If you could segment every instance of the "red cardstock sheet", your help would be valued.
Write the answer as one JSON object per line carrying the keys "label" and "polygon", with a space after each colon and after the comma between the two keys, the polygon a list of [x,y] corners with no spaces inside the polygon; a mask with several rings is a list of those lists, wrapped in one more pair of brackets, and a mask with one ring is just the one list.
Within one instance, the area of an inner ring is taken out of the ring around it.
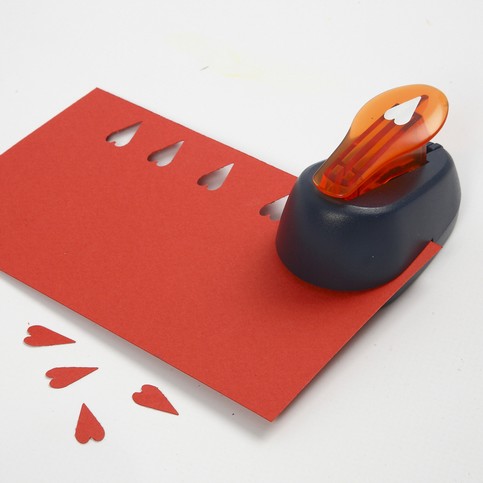
{"label": "red cardstock sheet", "polygon": [[[0,269],[202,382],[267,419],[272,421],[387,300],[424,266],[441,247],[431,242],[401,276],[384,286],[365,292],[333,292],[307,284],[288,271],[278,258],[274,242],[278,223],[259,213],[263,206],[288,194],[296,178],[291,175],[97,88],[0,156]],[[210,191],[197,183],[201,177],[229,164],[234,164],[220,189]],[[147,160],[153,153],[183,141],[172,162],[163,167]],[[130,142],[121,147],[106,141],[111,133],[139,123],[139,128]]]}

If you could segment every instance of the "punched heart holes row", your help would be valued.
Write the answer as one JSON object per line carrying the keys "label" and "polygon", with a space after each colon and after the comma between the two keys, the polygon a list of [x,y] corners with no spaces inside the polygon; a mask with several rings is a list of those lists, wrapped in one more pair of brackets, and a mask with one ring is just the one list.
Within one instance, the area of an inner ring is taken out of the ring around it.
{"label": "punched heart holes row", "polygon": [[[224,183],[235,163],[231,163],[216,170],[201,176],[198,180],[198,185],[205,186],[208,190],[213,191],[219,189]],[[147,158],[149,162],[153,162],[160,167],[166,166],[171,163],[183,144],[183,140],[159,150],[152,152]],[[125,147],[133,138],[141,125],[141,121],[125,128],[113,132],[106,137],[106,141],[113,144],[117,147]],[[267,216],[273,221],[278,221],[282,214],[288,195],[268,203],[259,210],[259,214],[263,216]]]}

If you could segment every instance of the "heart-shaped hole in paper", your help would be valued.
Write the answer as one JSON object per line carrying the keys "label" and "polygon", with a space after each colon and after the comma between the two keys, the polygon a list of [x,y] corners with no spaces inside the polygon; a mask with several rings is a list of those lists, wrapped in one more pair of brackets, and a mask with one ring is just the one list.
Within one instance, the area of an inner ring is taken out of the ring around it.
{"label": "heart-shaped hole in paper", "polygon": [[148,156],[148,162],[155,162],[157,166],[162,167],[166,166],[171,163],[177,154],[183,144],[184,141],[180,141],[176,143],[156,151],[152,153]]}
{"label": "heart-shaped hole in paper", "polygon": [[230,164],[225,166],[202,176],[196,183],[201,186],[206,186],[207,190],[213,191],[219,189],[224,183],[235,163]]}
{"label": "heart-shaped hole in paper", "polygon": [[278,221],[281,217],[286,203],[288,198],[288,195],[267,204],[262,207],[259,212],[261,216],[267,216],[273,221]]}
{"label": "heart-shaped hole in paper", "polygon": [[119,130],[115,131],[107,136],[106,141],[113,144],[117,147],[122,147],[127,145],[131,141],[138,130],[142,122],[139,122]]}
{"label": "heart-shaped hole in paper", "polygon": [[408,123],[411,119],[419,104],[421,100],[421,96],[409,100],[401,104],[398,104],[387,110],[384,114],[384,118],[387,120],[394,120],[395,125],[403,125]]}

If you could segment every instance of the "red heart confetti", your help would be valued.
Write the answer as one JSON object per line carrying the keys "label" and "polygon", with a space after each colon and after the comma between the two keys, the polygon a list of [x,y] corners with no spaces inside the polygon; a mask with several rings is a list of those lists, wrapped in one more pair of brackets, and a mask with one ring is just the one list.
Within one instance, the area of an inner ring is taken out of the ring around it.
{"label": "red heart confetti", "polygon": [[169,413],[176,415],[180,414],[176,410],[160,390],[156,387],[152,385],[147,384],[142,386],[141,391],[133,393],[132,397],[133,401],[140,405]]}
{"label": "red heart confetti", "polygon": [[75,432],[75,437],[79,443],[83,444],[87,443],[91,439],[96,441],[100,441],[104,439],[105,433],[104,429],[97,419],[85,404],[82,404],[81,410],[79,416]]}
{"label": "red heart confetti", "polygon": [[45,327],[38,325],[33,325],[26,330],[30,335],[24,338],[24,343],[28,345],[37,347],[40,346],[49,346],[66,344],[75,343],[75,341],[49,329]]}
{"label": "red heart confetti", "polygon": [[50,387],[58,389],[59,388],[63,388],[75,382],[93,372],[97,370],[97,367],[58,367],[48,370],[45,375],[51,379],[50,384],[49,382]]}

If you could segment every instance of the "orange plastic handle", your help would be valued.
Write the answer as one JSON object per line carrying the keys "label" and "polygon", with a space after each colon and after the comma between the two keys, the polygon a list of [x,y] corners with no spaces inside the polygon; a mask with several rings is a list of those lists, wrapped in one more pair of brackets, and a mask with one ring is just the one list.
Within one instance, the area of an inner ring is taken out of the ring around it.
{"label": "orange plastic handle", "polygon": [[[314,175],[313,180],[318,189],[326,195],[343,199],[352,199],[387,182],[387,181],[417,168],[426,162],[426,144],[442,127],[446,119],[448,111],[448,100],[440,90],[428,85],[407,85],[387,91],[375,97],[364,105],[357,114],[346,136],[338,147]],[[404,119],[404,113],[396,113],[396,106],[416,106],[411,117]]]}

